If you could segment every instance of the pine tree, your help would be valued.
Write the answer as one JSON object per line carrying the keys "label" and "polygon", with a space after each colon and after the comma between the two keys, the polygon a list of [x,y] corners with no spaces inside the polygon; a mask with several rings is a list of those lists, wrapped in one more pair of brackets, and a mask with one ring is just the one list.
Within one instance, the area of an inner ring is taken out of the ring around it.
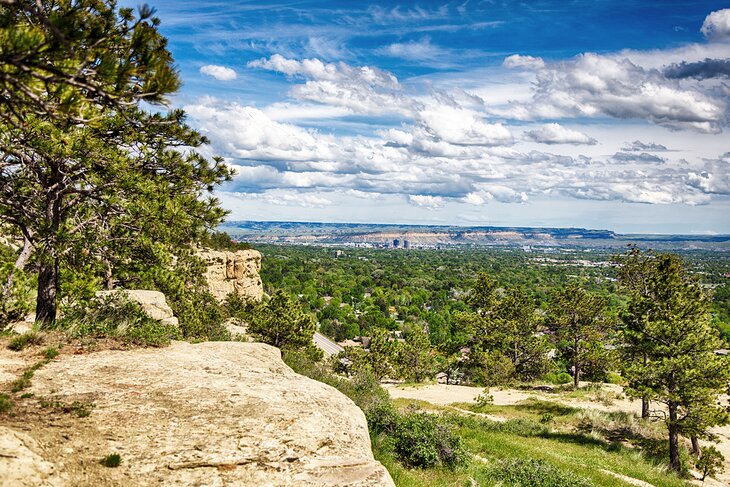
{"label": "pine tree", "polygon": [[[206,230],[220,222],[225,214],[209,194],[215,185],[230,177],[230,171],[218,157],[208,161],[195,150],[208,141],[185,125],[183,112],[150,113],[140,110],[140,102],[160,103],[181,85],[164,37],[156,30],[159,23],[151,9],[141,6],[138,18],[128,9],[117,9],[115,2],[90,0],[54,1],[0,1],[0,134],[0,223],[7,223],[25,243],[15,265],[20,272],[32,258],[38,273],[36,321],[45,325],[55,320],[62,267],[91,269],[103,265],[110,285],[116,268],[134,258],[153,256],[156,265],[174,250],[184,250]],[[12,287],[12,273],[4,286],[4,293]]]}
{"label": "pine tree", "polygon": [[292,300],[284,290],[276,290],[267,303],[263,303],[254,310],[248,329],[258,340],[281,349],[310,350],[313,346],[312,338],[316,329],[315,319],[303,311],[298,303]]}
{"label": "pine tree", "polygon": [[636,397],[644,397],[665,404],[668,412],[665,419],[668,435],[670,466],[680,472],[679,434],[684,434],[692,437],[709,436],[708,427],[728,423],[728,410],[717,404],[718,394],[727,390],[730,379],[730,365],[726,357],[717,356],[714,351],[722,346],[717,331],[710,326],[709,300],[696,278],[690,275],[677,255],[659,254],[653,258],[643,279],[641,288],[633,291],[623,322],[632,326],[631,333],[638,335],[631,343],[640,343],[648,360],[637,360],[624,364],[624,374],[628,382],[627,393]]}
{"label": "pine tree", "polygon": [[599,360],[606,355],[605,342],[612,324],[606,313],[606,299],[591,293],[576,284],[572,284],[558,292],[550,303],[548,317],[548,327],[554,332],[559,352],[572,365],[574,385],[577,389],[584,367],[589,363]]}
{"label": "pine tree", "polygon": [[[472,309],[470,312],[460,313],[458,319],[462,328],[468,331],[471,336],[470,344],[472,356],[468,363],[472,369],[486,368],[493,369],[496,365],[505,381],[511,379],[515,376],[521,380],[531,380],[537,378],[545,371],[548,359],[549,343],[542,330],[542,325],[533,301],[523,288],[519,287],[498,288],[496,283],[485,273],[480,273],[474,286],[466,300]],[[484,375],[473,369],[472,374],[476,376]],[[505,361],[511,362],[511,366],[505,367]]]}
{"label": "pine tree", "polygon": [[407,332],[405,340],[398,349],[397,358],[397,362],[401,377],[407,379],[411,379],[418,383],[432,376],[435,366],[435,359],[429,339],[428,333],[419,326],[415,326]]}

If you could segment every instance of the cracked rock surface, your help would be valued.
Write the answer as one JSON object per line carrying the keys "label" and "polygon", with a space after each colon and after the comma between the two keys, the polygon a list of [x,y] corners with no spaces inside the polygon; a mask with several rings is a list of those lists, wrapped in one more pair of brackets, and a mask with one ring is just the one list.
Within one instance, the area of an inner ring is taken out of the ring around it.
{"label": "cracked rock surface", "polygon": [[[278,349],[258,343],[223,342],[189,343],[175,342],[167,348],[108,351],[60,357],[37,371],[30,390],[36,397],[59,404],[95,404],[87,418],[61,413],[43,423],[12,437],[10,441],[24,445],[39,466],[38,482],[26,485],[179,485],[202,486],[251,485],[310,485],[390,486],[394,484],[385,468],[373,458],[364,414],[348,398],[329,386],[295,374],[281,361]],[[118,468],[105,468],[98,462],[109,453],[118,453],[123,460]]]}

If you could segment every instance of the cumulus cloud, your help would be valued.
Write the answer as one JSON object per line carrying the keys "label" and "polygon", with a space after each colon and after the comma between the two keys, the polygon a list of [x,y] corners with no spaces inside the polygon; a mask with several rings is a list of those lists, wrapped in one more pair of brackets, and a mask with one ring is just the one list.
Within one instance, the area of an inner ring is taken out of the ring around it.
{"label": "cumulus cloud", "polygon": [[684,61],[680,63],[673,64],[664,69],[664,74],[667,78],[674,79],[693,78],[697,79],[722,78],[730,77],[730,59],[714,59],[706,58],[702,61],[688,63]]}
{"label": "cumulus cloud", "polygon": [[730,39],[730,9],[722,9],[711,13],[705,18],[701,30],[702,34],[707,38],[711,40],[726,40]]}
{"label": "cumulus cloud", "polygon": [[541,128],[525,132],[526,137],[536,142],[547,144],[561,144],[584,145],[594,145],[598,142],[593,138],[581,132],[567,128],[557,123],[552,123],[542,126]]}
{"label": "cumulus cloud", "polygon": [[707,194],[719,194],[726,195],[730,194],[730,153],[729,151],[716,160],[707,161],[704,167],[697,171],[690,171],[687,175],[687,181],[689,185]]}
{"label": "cumulus cloud", "polygon": [[631,162],[652,163],[656,163],[660,164],[665,162],[665,159],[662,158],[655,155],[644,152],[639,153],[635,152],[616,152],[612,157],[613,160],[619,162]]}
{"label": "cumulus cloud", "polygon": [[663,145],[654,143],[644,143],[638,140],[633,142],[622,147],[621,151],[668,151],[667,147]]}
{"label": "cumulus cloud", "polygon": [[442,197],[426,195],[408,195],[408,202],[413,205],[433,210],[441,208],[444,206],[444,200]]}
{"label": "cumulus cloud", "polygon": [[537,73],[536,87],[532,102],[525,104],[513,104],[512,109],[501,114],[525,119],[540,118],[589,117],[606,116],[622,119],[643,119],[676,130],[689,129],[706,133],[718,133],[726,122],[727,101],[723,98],[704,91],[700,86],[683,86],[676,80],[670,80],[654,69],[645,69],[628,59],[587,53],[578,56],[572,60],[548,66]]}
{"label": "cumulus cloud", "polygon": [[412,112],[414,101],[400,94],[402,89],[396,77],[392,74],[374,67],[366,66],[357,67],[342,63],[325,63],[318,59],[306,59],[299,61],[276,54],[267,59],[263,58],[248,63],[248,67],[268,70],[307,80],[304,84],[296,84],[291,91],[291,95],[298,99],[335,106],[345,107],[357,113],[368,114],[397,113],[406,115]]}
{"label": "cumulus cloud", "polygon": [[[291,59],[278,54],[251,62],[249,67],[277,72],[290,78],[290,99],[260,108],[205,97],[185,107],[195,125],[212,140],[212,149],[238,170],[228,189],[244,193],[248,199],[279,205],[321,207],[331,204],[328,193],[362,199],[398,197],[415,207],[437,210],[455,202],[479,206],[493,202],[517,204],[555,194],[580,198],[662,204],[706,204],[716,196],[730,193],[727,155],[713,160],[677,160],[664,145],[636,140],[620,148],[614,132],[607,132],[602,119],[590,134],[600,134],[602,148],[564,146],[559,154],[521,148],[522,140],[555,145],[591,146],[598,143],[592,136],[559,123],[542,123],[528,129],[517,139],[513,134],[515,120],[529,120],[610,117],[645,120],[673,130],[687,129],[715,133],[727,123],[727,101],[720,96],[722,82],[710,76],[700,83],[699,62],[720,57],[688,57],[686,63],[671,56],[665,63],[647,67],[655,57],[625,53],[614,55],[585,54],[559,64],[517,55],[505,59],[504,66],[528,70],[508,75],[525,84],[533,81],[534,93],[511,103],[491,101],[486,90],[474,91],[452,84],[422,89],[412,83],[403,84],[391,73],[374,67],[324,62],[318,59]],[[653,132],[636,132],[637,137],[653,137],[661,128],[645,126]],[[327,129],[314,130],[312,120],[325,120]],[[358,115],[358,122],[342,118]],[[653,152],[669,152],[659,157]]]}
{"label": "cumulus cloud", "polygon": [[513,68],[535,70],[545,68],[545,63],[543,59],[539,57],[534,57],[532,56],[515,54],[505,58],[502,65],[508,68]]}
{"label": "cumulus cloud", "polygon": [[228,190],[245,193],[247,198],[278,205],[317,207],[328,205],[327,192],[335,192],[359,198],[379,198],[389,195],[402,195],[409,204],[426,209],[438,210],[452,201],[482,206],[491,202],[524,203],[538,195],[561,194],[577,198],[626,201],[653,204],[681,203],[690,205],[707,204],[714,196],[730,194],[730,153],[713,160],[688,161],[657,157],[649,152],[666,149],[658,144],[635,141],[609,158],[565,155],[533,150],[526,153],[511,145],[490,145],[481,130],[491,125],[475,117],[452,133],[434,112],[433,121],[427,116],[400,127],[381,130],[371,136],[330,134],[271,119],[263,110],[234,103],[224,103],[209,97],[185,107],[194,124],[210,138],[215,152],[224,156],[237,172]]}
{"label": "cumulus cloud", "polygon": [[229,81],[237,79],[237,73],[233,69],[222,66],[216,65],[205,65],[200,68],[199,72],[204,75],[209,76],[221,81]]}
{"label": "cumulus cloud", "polygon": [[316,194],[289,191],[273,190],[260,193],[238,193],[239,197],[244,199],[264,201],[264,202],[280,206],[296,206],[308,208],[320,208],[334,204],[331,200]]}
{"label": "cumulus cloud", "polygon": [[459,107],[440,104],[435,104],[426,107],[417,113],[417,119],[427,131],[437,139],[455,145],[476,145],[487,146],[508,145],[513,142],[512,134],[502,123],[487,123],[475,111]]}

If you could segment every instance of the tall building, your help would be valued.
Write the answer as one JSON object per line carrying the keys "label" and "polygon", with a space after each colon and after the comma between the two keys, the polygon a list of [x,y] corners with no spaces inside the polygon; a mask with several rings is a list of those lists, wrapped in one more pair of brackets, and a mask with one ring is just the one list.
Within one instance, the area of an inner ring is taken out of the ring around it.
{"label": "tall building", "polygon": [[393,248],[398,248],[400,243],[399,239],[394,239],[393,242]]}
{"label": "tall building", "polygon": [[409,240],[404,239],[403,242],[403,247],[404,249],[408,249],[410,248],[410,244]]}

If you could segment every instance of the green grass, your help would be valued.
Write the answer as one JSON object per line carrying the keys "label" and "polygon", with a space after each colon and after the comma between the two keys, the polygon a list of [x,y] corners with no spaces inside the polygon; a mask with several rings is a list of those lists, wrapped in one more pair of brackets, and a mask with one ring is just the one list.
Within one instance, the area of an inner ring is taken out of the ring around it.
{"label": "green grass", "polygon": [[7,346],[8,349],[15,351],[20,351],[28,346],[35,345],[42,343],[43,339],[42,335],[34,331],[30,331],[23,334],[16,336],[12,338]]}
{"label": "green grass", "polygon": [[687,484],[675,476],[666,472],[664,468],[647,459],[638,451],[602,441],[587,435],[564,433],[553,433],[545,437],[525,437],[503,432],[484,432],[472,427],[462,427],[459,432],[469,450],[486,458],[527,458],[546,461],[560,469],[573,472],[592,481],[595,485],[606,486],[626,486],[625,482],[601,471],[604,469],[648,482],[658,487],[683,486]]}
{"label": "green grass", "polygon": [[[648,454],[642,454],[639,449],[623,446],[620,441],[609,441],[597,427],[590,431],[582,431],[577,428],[586,422],[584,410],[549,401],[530,399],[520,404],[507,406],[460,404],[460,408],[510,418],[505,422],[496,422],[473,416],[454,414],[452,408],[428,405],[428,409],[445,414],[457,427],[456,431],[473,458],[467,466],[455,469],[408,469],[395,461],[387,446],[378,438],[373,438],[373,448],[376,458],[387,467],[397,486],[469,486],[473,478],[480,486],[519,485],[515,483],[504,483],[505,472],[511,469],[516,471],[514,478],[539,472],[539,481],[531,480],[532,485],[562,485],[629,486],[626,482],[601,470],[606,470],[648,482],[657,487],[678,487],[689,485],[665,469],[662,462],[653,460]],[[636,419],[620,417],[610,413],[592,412],[594,423],[602,427],[617,421],[617,428]],[[395,404],[400,408],[422,401],[396,400]],[[546,414],[551,416],[549,421],[542,421]]]}
{"label": "green grass", "polygon": [[45,359],[50,360],[51,360],[58,356],[60,352],[59,351],[57,347],[49,347],[43,351],[43,355]]}

